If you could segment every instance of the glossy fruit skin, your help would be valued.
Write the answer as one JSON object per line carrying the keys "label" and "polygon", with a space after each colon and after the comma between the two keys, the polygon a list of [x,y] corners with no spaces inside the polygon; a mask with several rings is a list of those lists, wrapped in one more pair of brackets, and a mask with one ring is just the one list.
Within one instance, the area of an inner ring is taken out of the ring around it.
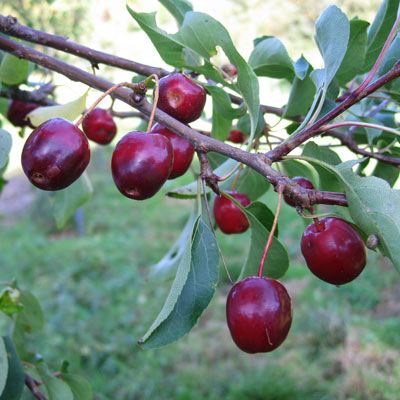
{"label": "glossy fruit skin", "polygon": [[244,143],[246,139],[246,135],[242,131],[238,130],[231,130],[227,139],[229,141],[240,144]]}
{"label": "glossy fruit skin", "polygon": [[[226,234],[244,233],[248,229],[249,225],[248,219],[241,209],[229,199],[223,196],[217,196],[214,201],[214,206],[213,210],[216,223],[219,228]],[[251,202],[247,195],[239,192],[229,191],[225,191],[230,195],[244,207],[247,207]]]}
{"label": "glossy fruit skin", "polygon": [[366,250],[362,239],[359,234],[353,227],[343,220],[333,217],[325,217],[318,222],[322,230],[320,233],[315,222],[308,226],[304,232],[301,241],[301,250],[308,267],[314,275],[326,282],[337,285],[345,284],[355,279],[363,270],[367,261]]}
{"label": "glossy fruit skin", "polygon": [[80,177],[86,168],[90,160],[90,151],[88,141],[86,137],[80,129],[70,122],[62,118],[53,118],[43,123],[34,129],[26,141],[22,152],[21,159],[23,169],[30,182],[37,187],[43,190],[54,191],[62,189],[68,186]]}
{"label": "glossy fruit skin", "polygon": [[82,127],[84,132],[89,139],[99,144],[104,145],[109,144],[114,138],[117,132],[117,128],[115,123],[109,111],[104,109],[98,108],[94,108],[90,113],[82,122]]}
{"label": "glossy fruit skin", "polygon": [[28,113],[41,106],[34,103],[27,103],[20,101],[15,100],[11,100],[7,113],[7,119],[15,126],[22,127],[29,126],[34,129],[34,127],[26,117]]}
{"label": "glossy fruit skin", "polygon": [[170,140],[173,150],[173,164],[172,169],[170,175],[168,179],[174,179],[178,177],[183,175],[188,169],[193,159],[194,153],[194,147],[184,138],[180,136],[158,123],[157,123],[152,127],[151,132],[152,134],[156,133],[164,136]]}
{"label": "glossy fruit skin", "polygon": [[285,287],[278,281],[271,278],[253,276],[238,282],[231,289],[228,295],[226,307],[226,313],[228,326],[233,340],[238,347],[245,352],[250,353],[254,353],[269,352],[277,348],[286,338],[290,329],[292,321],[292,304],[291,299]]}
{"label": "glossy fruit skin", "polygon": [[206,93],[204,88],[198,84],[192,81],[184,75],[180,73],[173,73],[164,77],[159,80],[159,98],[157,106],[159,108],[181,122],[188,123],[195,121],[200,117],[205,105],[206,99]]}
{"label": "glossy fruit skin", "polygon": [[[304,177],[298,176],[292,178],[292,181],[296,183],[300,186],[306,189],[314,189],[314,187],[311,181],[308,179]],[[296,207],[296,203],[287,196],[284,196],[284,201],[289,205],[293,207]]]}
{"label": "glossy fruit skin", "polygon": [[150,134],[139,131],[133,131],[126,134],[118,143],[114,150],[111,163],[112,175],[115,183],[119,191],[124,195],[129,198],[137,200],[143,200],[151,197],[156,194],[168,178],[171,172],[173,163],[173,151],[171,143],[165,136],[158,134]]}

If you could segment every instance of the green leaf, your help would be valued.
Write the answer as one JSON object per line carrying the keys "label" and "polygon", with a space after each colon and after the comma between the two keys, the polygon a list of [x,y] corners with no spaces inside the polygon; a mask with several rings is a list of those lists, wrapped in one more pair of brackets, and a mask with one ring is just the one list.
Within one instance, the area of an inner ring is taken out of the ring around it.
{"label": "green leaf", "polygon": [[396,268],[400,271],[400,248],[398,245],[398,239],[400,235],[400,215],[398,211],[400,208],[400,191],[392,189],[386,181],[376,177],[359,177],[352,172],[352,167],[360,161],[356,160],[343,163],[335,167],[345,186],[345,191],[351,215],[356,224],[360,226],[368,235],[373,234],[378,236],[380,244],[378,248],[385,255],[390,258]]}
{"label": "green leaf", "polygon": [[137,13],[134,11],[127,5],[127,9],[131,15],[150,39],[158,52],[163,61],[170,65],[177,67],[186,67],[183,50],[184,46],[172,35],[167,34],[166,32],[158,28],[156,21],[156,13]]}
{"label": "green leaf", "polygon": [[203,85],[207,91],[211,94],[213,101],[213,108],[215,108],[216,112],[226,119],[231,120],[239,118],[246,114],[246,107],[239,107],[233,108],[229,95],[220,87],[213,85]]}
{"label": "green leaf", "polygon": [[295,63],[297,72],[292,85],[287,105],[286,104],[284,116],[288,116],[302,115],[306,114],[313,102],[316,91],[315,85],[310,77],[310,75],[313,70],[311,66],[303,56]]}
{"label": "green leaf", "polygon": [[38,332],[42,330],[44,323],[44,316],[40,304],[34,295],[28,291],[20,291],[20,303],[24,306],[23,310],[16,315],[12,335],[19,357],[24,361],[30,362],[35,354],[26,349],[25,333]]}
{"label": "green leaf", "polygon": [[16,316],[16,322],[20,323],[23,328],[25,332],[29,333],[34,332],[38,332],[42,330],[44,323],[44,317],[42,309],[40,304],[35,296],[31,292],[27,291],[20,291],[20,302],[24,307],[22,311]]}
{"label": "green leaf", "polygon": [[6,131],[2,129],[0,129],[0,168],[2,168],[6,165],[12,145],[12,138],[10,134]]}
{"label": "green leaf", "polygon": [[292,61],[289,56],[285,47],[281,41],[274,37],[269,37],[257,43],[250,56],[248,61],[255,71],[256,75],[279,79],[284,78],[292,81],[295,73]]}
{"label": "green leaf", "polygon": [[368,38],[367,51],[364,64],[361,72],[364,73],[370,70],[376,61],[391,30],[396,19],[399,6],[399,0],[384,0],[381,4],[375,19],[368,32]]}
{"label": "green leaf", "polygon": [[191,3],[189,1],[185,0],[159,0],[159,1],[174,17],[177,21],[179,25],[181,25],[183,21],[185,14],[189,11],[193,11],[193,7]]}
{"label": "green leaf", "polygon": [[235,87],[240,93],[249,111],[252,129],[251,141],[254,136],[254,134],[259,116],[259,89],[258,80],[253,70],[238,52],[235,47],[230,37],[228,32],[222,24],[207,14],[196,12],[189,12],[185,14],[184,21],[179,32],[176,36],[187,47],[208,60],[217,53],[217,46],[220,46],[231,63],[236,66],[238,73]]}
{"label": "green leaf", "polygon": [[91,387],[89,383],[84,377],[77,375],[71,374],[67,374],[63,373],[61,376],[62,380],[68,385],[72,392],[74,400],[92,400],[93,398],[92,391]]}
{"label": "green leaf", "polygon": [[[271,185],[267,179],[259,173],[252,168],[246,167],[241,173],[240,177],[236,186],[236,190],[247,195],[251,201],[255,201],[270,189]],[[233,181],[236,176],[236,173],[232,178],[228,180],[226,184],[220,185],[224,190],[228,190],[232,185]]]}
{"label": "green leaf", "polygon": [[341,64],[346,52],[350,34],[350,24],[345,14],[336,6],[328,6],[323,12],[316,23],[316,32],[315,39],[325,64],[325,85],[327,88],[333,79]]}
{"label": "green leaf", "polygon": [[1,396],[5,387],[7,379],[8,373],[8,357],[6,348],[2,337],[0,337],[0,396]]}
{"label": "green leaf", "polygon": [[304,57],[303,54],[294,64],[295,73],[296,77],[300,79],[300,80],[304,80],[304,79],[309,71],[310,68],[310,66],[312,71],[312,67]]}
{"label": "green leaf", "polygon": [[[249,114],[246,114],[237,120],[236,129],[240,130],[246,134],[246,135],[250,136],[251,132],[251,123]],[[258,136],[263,132],[265,123],[264,117],[262,112],[260,112],[255,132],[255,136]]]}
{"label": "green leaf", "polygon": [[[399,168],[381,161],[377,161],[377,163],[372,173],[372,175],[385,180],[388,182],[391,187],[393,187],[399,176],[400,172]],[[382,154],[388,156],[393,156],[393,154],[386,152]],[[397,158],[400,155],[400,154],[397,154]]]}
{"label": "green leaf", "polygon": [[[339,157],[335,152],[324,146],[319,146],[313,142],[308,142],[304,148],[302,154],[303,157],[308,157],[307,161],[311,163],[318,173],[320,178],[319,183],[320,190],[328,191],[343,192],[343,187],[340,181],[335,173],[331,169],[326,167],[326,165],[336,165],[342,162]],[[316,163],[312,161],[319,161]]]}
{"label": "green leaf", "polygon": [[0,293],[0,311],[10,315],[15,314],[23,310],[23,306],[20,302],[20,294],[19,290],[11,287],[5,287]]}
{"label": "green leaf", "polygon": [[6,98],[0,98],[0,114],[6,116],[9,106],[9,104],[10,100]]}
{"label": "green leaf", "polygon": [[233,120],[224,118],[218,111],[214,103],[213,102],[212,117],[212,128],[211,133],[213,138],[218,139],[216,140],[224,141],[227,139],[232,128],[232,121]]}
{"label": "green leaf", "polygon": [[44,385],[46,389],[49,400],[73,400],[74,398],[73,394],[69,386],[59,378],[54,377],[49,370],[47,366],[44,362],[42,362],[38,364],[37,363],[36,368],[39,374],[40,378]]}
{"label": "green leaf", "polygon": [[1,61],[0,66],[0,81],[6,84],[11,86],[18,85],[26,81],[29,73],[29,62],[25,60],[16,57],[8,53],[6,53]]}
{"label": "green leaf", "polygon": [[[237,51],[226,29],[217,21],[207,14],[189,11],[185,13],[183,22],[178,33],[170,35],[156,26],[155,13],[148,14],[135,12],[127,6],[129,12],[153,43],[161,57],[168,64],[179,68],[187,67],[217,82],[230,87],[241,94],[250,114],[252,126],[254,132],[259,113],[259,89],[257,77],[252,69]],[[210,61],[211,57],[217,54],[217,46],[220,46],[229,60],[238,70],[236,85],[229,85],[218,71],[216,71]],[[204,64],[189,65],[186,60],[187,50],[191,51],[196,59],[198,55],[203,58]]]}
{"label": "green leaf", "polygon": [[77,99],[71,102],[60,105],[48,106],[40,107],[30,112],[27,116],[31,122],[33,126],[37,127],[44,122],[50,119],[58,117],[73,121],[85,111],[86,107],[86,102],[88,90],[84,95]]}
{"label": "green leaf", "polygon": [[147,332],[139,342],[144,349],[160,347],[174,342],[189,332],[196,323],[198,319],[213,297],[218,278],[218,270],[219,256],[215,237],[205,223],[199,218],[195,224],[191,238],[187,241],[186,248],[178,268],[176,276],[162,310]]}
{"label": "green leaf", "polygon": [[[370,146],[372,146],[374,139],[378,137],[382,134],[382,130],[373,128],[365,127],[359,127],[357,130],[366,132],[367,139]],[[373,118],[360,116],[356,118],[356,120],[367,123],[371,123],[373,124],[380,125],[379,121]]]}
{"label": "green leaf", "polygon": [[[248,207],[247,205],[247,210],[251,213],[252,213],[254,217],[256,217],[269,232],[272,228],[273,223],[274,219],[274,215],[270,209],[264,203],[257,201],[252,202]],[[277,238],[279,234],[279,230],[277,225],[274,235],[275,235]]]}
{"label": "green leaf", "polygon": [[56,222],[57,228],[60,229],[65,225],[69,218],[73,216],[74,212],[91,198],[93,193],[93,189],[87,174],[84,172],[80,178],[68,187],[62,190],[49,194],[53,212]]}
{"label": "green leaf", "polygon": [[12,341],[8,336],[3,337],[3,338],[7,356],[8,368],[7,379],[3,390],[0,395],[0,400],[20,400],[24,389],[24,374],[22,365]]}
{"label": "green leaf", "polygon": [[352,80],[356,75],[360,73],[361,68],[364,63],[367,46],[367,30],[369,22],[357,19],[350,20],[350,37],[346,53],[338,71],[336,77],[341,85],[343,85]]}
{"label": "green leaf", "polygon": [[398,33],[397,35],[393,41],[390,45],[379,69],[377,75],[380,76],[384,75],[385,73],[389,72],[399,60],[400,58],[400,36]]}
{"label": "green leaf", "polygon": [[171,273],[175,271],[184,253],[186,246],[186,244],[192,234],[193,227],[197,219],[197,201],[194,208],[194,209],[180,236],[171,248],[159,262],[151,267],[150,272],[150,278],[155,278],[158,282],[163,281],[170,277]]}

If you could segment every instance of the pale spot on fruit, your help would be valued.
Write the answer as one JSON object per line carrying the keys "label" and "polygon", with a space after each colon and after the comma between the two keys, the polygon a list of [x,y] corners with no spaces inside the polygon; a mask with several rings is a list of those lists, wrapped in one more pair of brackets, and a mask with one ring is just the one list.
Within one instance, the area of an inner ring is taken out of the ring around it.
{"label": "pale spot on fruit", "polygon": [[43,174],[38,172],[34,172],[33,174],[32,172],[31,179],[32,181],[38,184],[41,184],[45,182],[46,178]]}
{"label": "pale spot on fruit", "polygon": [[125,191],[126,195],[136,197],[134,196],[139,196],[140,194],[140,192],[134,187],[132,188],[126,189]]}
{"label": "pale spot on fruit", "polygon": [[171,107],[175,108],[179,107],[182,103],[183,102],[183,98],[179,93],[170,91],[172,92],[169,92],[167,97]]}

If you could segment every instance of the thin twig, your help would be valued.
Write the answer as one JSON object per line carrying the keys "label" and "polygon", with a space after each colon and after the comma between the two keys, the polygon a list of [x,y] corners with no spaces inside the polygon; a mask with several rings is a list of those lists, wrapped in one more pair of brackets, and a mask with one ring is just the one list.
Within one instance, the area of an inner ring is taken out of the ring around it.
{"label": "thin twig", "polygon": [[35,398],[39,400],[48,400],[46,396],[38,389],[38,383],[36,380],[26,373],[25,372],[24,377],[25,383],[26,385],[32,393]]}

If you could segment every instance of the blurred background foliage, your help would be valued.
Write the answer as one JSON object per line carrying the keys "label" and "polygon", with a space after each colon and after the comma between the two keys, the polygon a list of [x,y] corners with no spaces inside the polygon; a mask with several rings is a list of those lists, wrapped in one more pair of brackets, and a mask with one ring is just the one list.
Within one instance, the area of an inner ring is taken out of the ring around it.
{"label": "blurred background foliage", "polygon": [[[224,271],[220,271],[220,284],[214,299],[194,330],[179,342],[159,350],[141,351],[136,343],[158,313],[171,284],[149,277],[150,267],[158,261],[176,240],[190,213],[192,202],[167,198],[163,195],[169,189],[192,181],[190,172],[177,181],[169,181],[159,194],[145,202],[134,202],[121,196],[113,184],[109,167],[112,148],[94,148],[89,173],[94,189],[93,198],[83,208],[85,234],[79,237],[73,218],[62,231],[57,231],[44,196],[28,184],[26,178],[16,173],[22,140],[15,129],[4,123],[16,143],[14,169],[7,174],[9,182],[0,197],[0,280],[5,281],[17,278],[20,287],[30,289],[40,300],[46,315],[45,331],[29,338],[30,347],[42,354],[55,372],[65,358],[71,362],[71,371],[86,376],[91,383],[97,400],[115,399],[128,400],[144,399],[311,400],[371,399],[398,400],[400,391],[400,278],[388,262],[370,251],[367,268],[357,280],[341,288],[328,285],[311,276],[299,251],[299,241],[305,225],[294,209],[284,205],[279,223],[280,237],[290,253],[291,266],[284,282],[294,300],[294,323],[288,338],[280,348],[271,354],[251,355],[240,352],[231,340],[225,321],[225,302],[229,287]],[[53,1],[15,0],[1,3],[1,13],[17,15],[20,21],[38,29],[67,36],[83,44],[152,65],[163,65],[149,41],[127,14],[124,1],[57,0]],[[317,60],[316,47],[312,39],[315,21],[328,4],[337,4],[351,18],[357,16],[372,21],[380,1],[363,1],[289,0],[282,2],[266,0],[195,0],[194,9],[212,14],[226,26],[242,54],[247,58],[252,48],[252,38],[263,35],[275,35],[283,41],[293,59],[303,54]],[[245,256],[249,235],[227,236],[217,232],[218,238],[232,274],[237,276]],[[173,21],[156,0],[127,1],[134,10],[149,12],[159,10],[158,20],[165,29],[172,32],[176,29]],[[63,101],[81,91],[83,87],[56,76],[58,98]],[[130,79],[131,74],[102,66],[99,73],[117,81]],[[277,99],[274,94],[283,89],[274,81],[265,97],[281,106],[282,94]],[[117,121],[120,135],[137,127],[139,120]],[[276,194],[271,190],[262,197],[272,210],[276,204]],[[89,62],[62,55],[81,67],[90,70]],[[0,315],[0,329],[7,327],[7,319]],[[33,398],[29,393],[25,393],[25,400]]]}

